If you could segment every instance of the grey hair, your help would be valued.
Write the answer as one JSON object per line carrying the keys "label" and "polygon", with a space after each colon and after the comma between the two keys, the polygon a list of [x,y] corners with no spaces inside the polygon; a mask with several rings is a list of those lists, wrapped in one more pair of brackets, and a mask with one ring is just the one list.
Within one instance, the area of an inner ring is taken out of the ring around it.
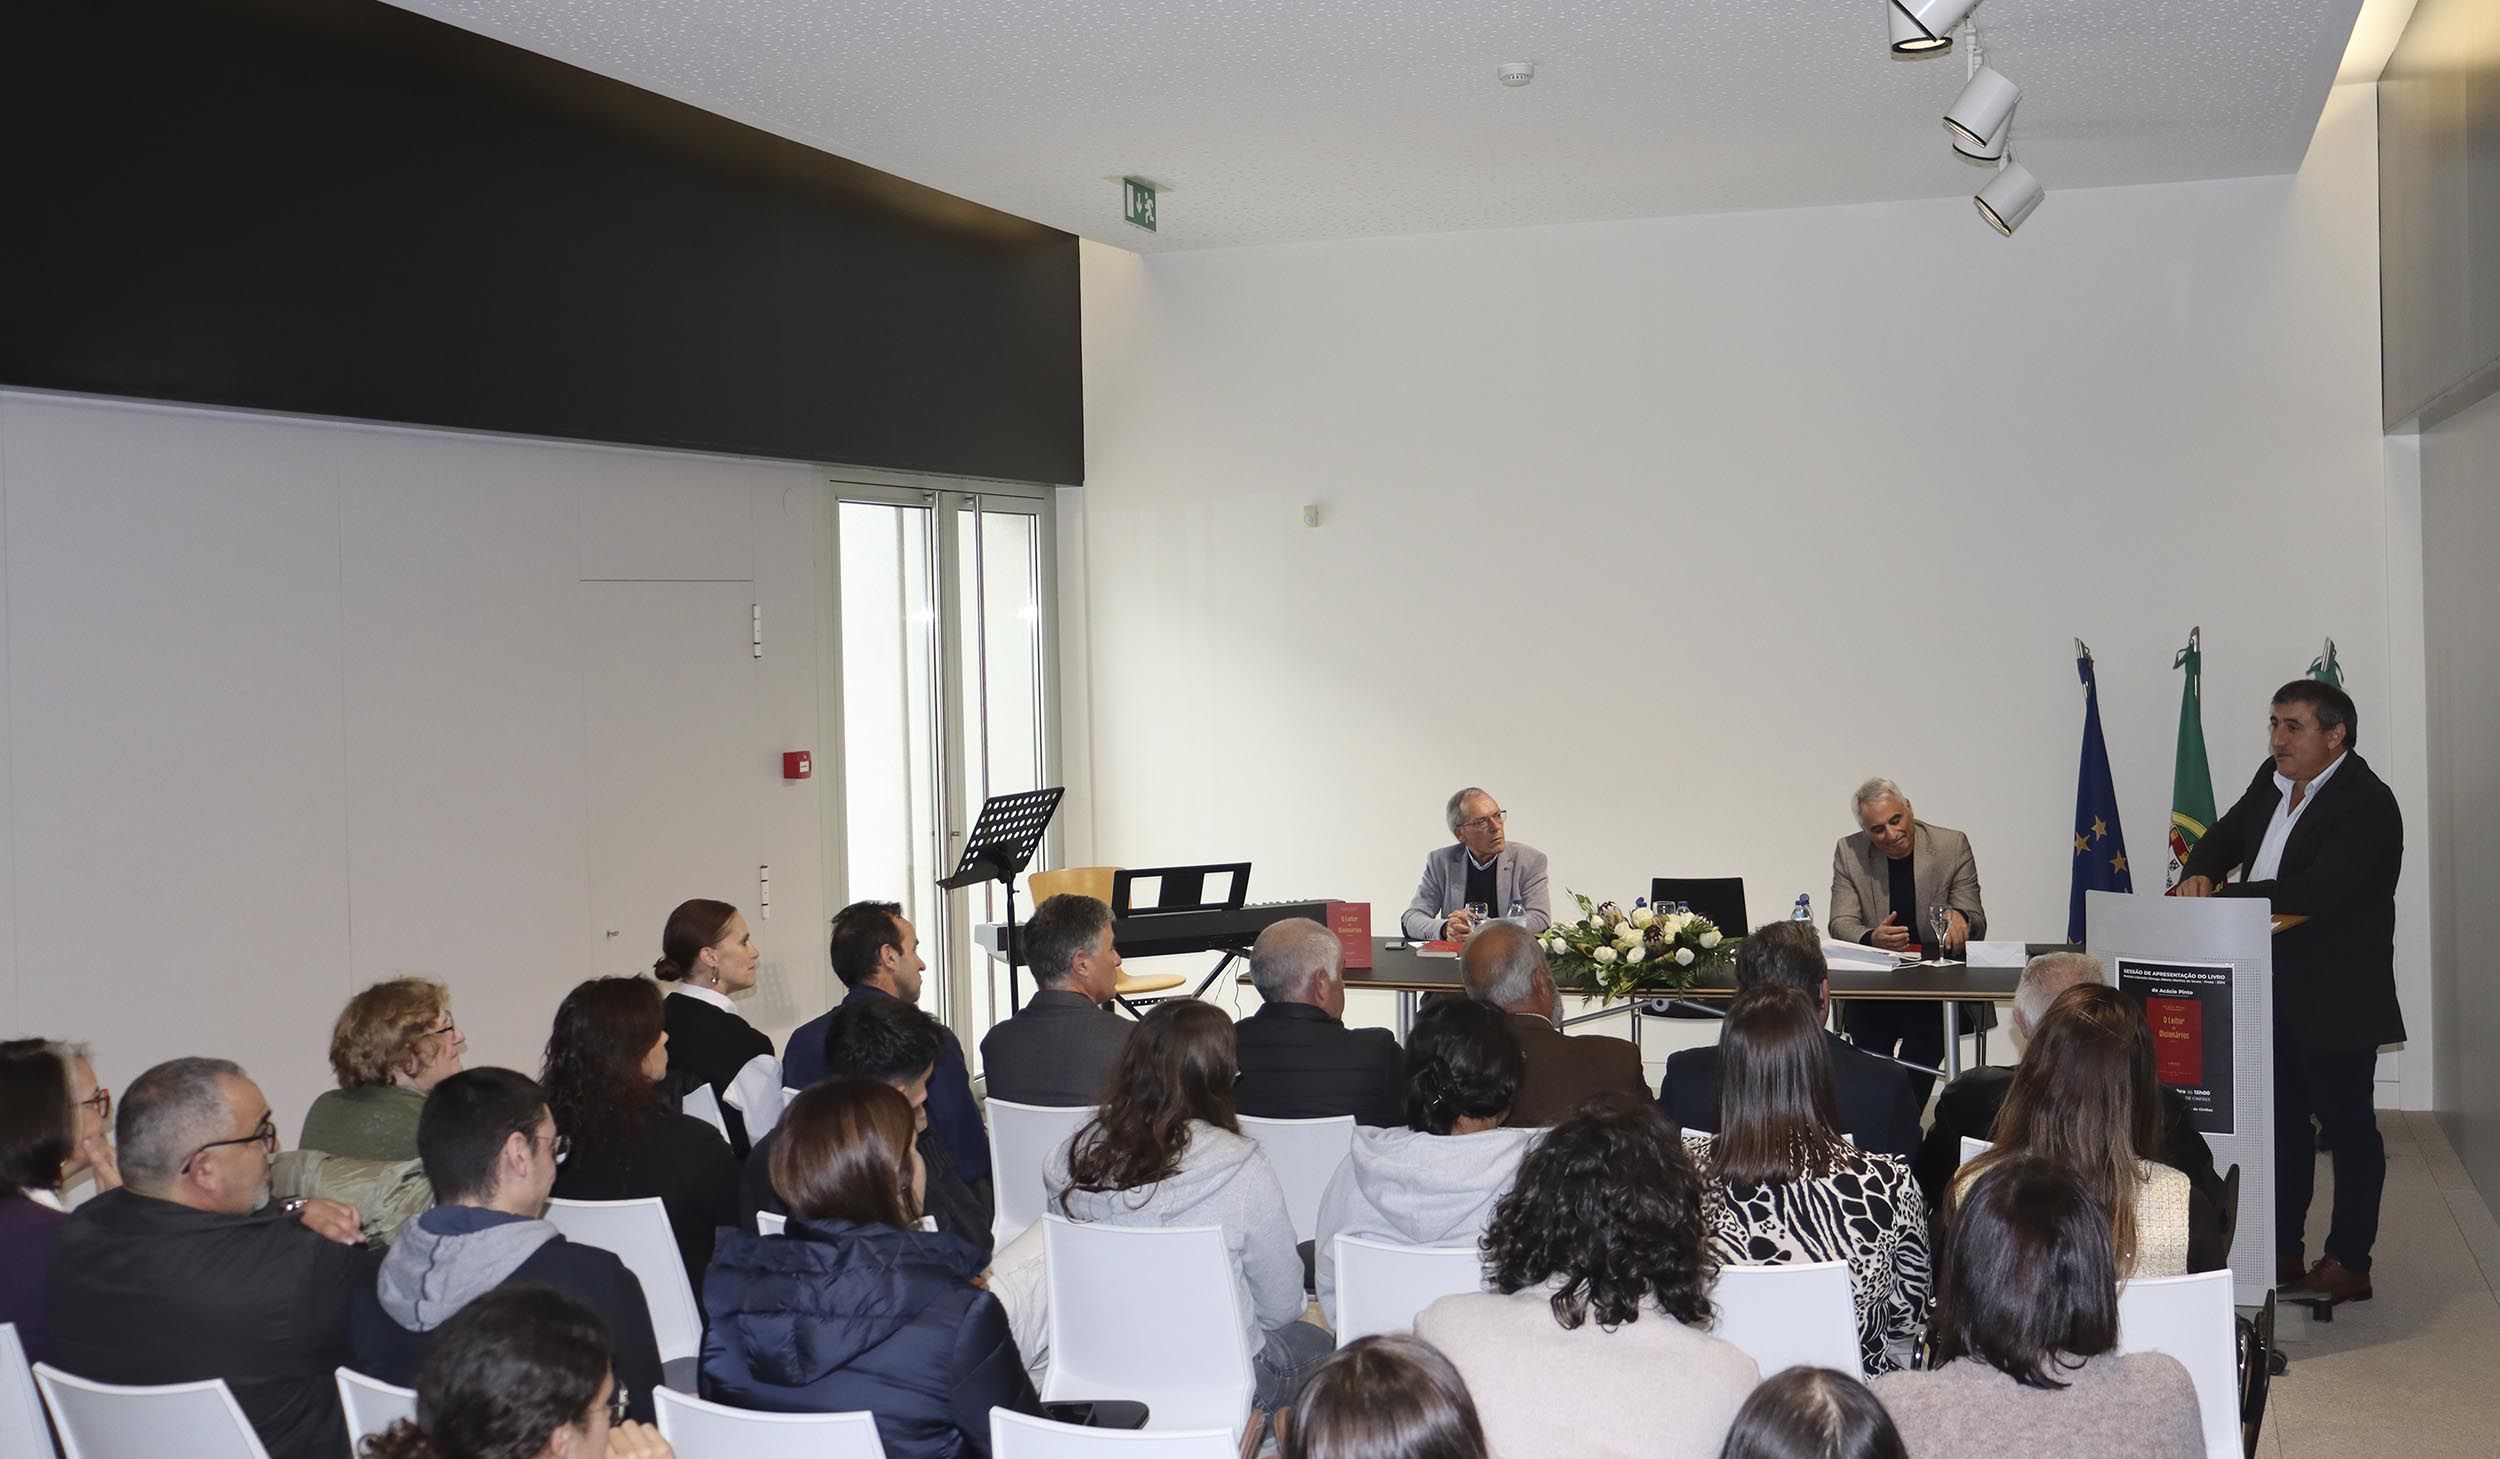
{"label": "grey hair", "polygon": [[1537,973],[1549,966],[1539,939],[1514,923],[1494,922],[1469,937],[1462,959],[1467,994],[1475,1000],[1504,1010],[1531,1000]]}
{"label": "grey hair", "polygon": [[1857,788],[1852,799],[1852,815],[1857,815],[1869,804],[1887,797],[1902,799],[1906,805],[1906,798],[1894,781],[1886,777],[1877,776],[1868,779]]}
{"label": "grey hair", "polygon": [[1445,819],[1451,834],[1456,835],[1462,820],[1462,812],[1465,802],[1471,797],[1482,797],[1492,799],[1489,793],[1477,786],[1467,786],[1450,796],[1445,809]]}
{"label": "grey hair", "polygon": [[2026,1037],[2044,1020],[2051,1004],[2068,989],[2086,983],[2103,983],[2107,981],[2102,961],[2085,953],[2062,951],[2042,954],[2029,959],[2021,975],[2014,997],[2016,1021]]}
{"label": "grey hair", "polygon": [[1251,978],[1263,1001],[1287,1002],[1303,1000],[1318,980],[1342,976],[1344,947],[1335,934],[1316,920],[1292,917],[1270,925],[1260,933],[1249,954]]}
{"label": "grey hair", "polygon": [[220,1079],[248,1079],[244,1069],[230,1060],[186,1056],[162,1063],[141,1074],[123,1093],[117,1107],[116,1140],[119,1164],[126,1183],[144,1194],[167,1187],[199,1145],[222,1137],[234,1113]]}

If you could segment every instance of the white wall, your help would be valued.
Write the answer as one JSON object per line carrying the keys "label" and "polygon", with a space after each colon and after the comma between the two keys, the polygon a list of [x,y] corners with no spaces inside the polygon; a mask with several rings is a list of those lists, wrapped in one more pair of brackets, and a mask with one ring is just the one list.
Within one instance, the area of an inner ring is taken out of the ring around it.
{"label": "white wall", "polygon": [[[2267,694],[2336,637],[2367,728],[2389,725],[2391,622],[2377,364],[2374,130],[2367,88],[2339,88],[2298,176],[2054,194],[2014,240],[1992,235],[1964,202],[1912,203],[1143,257],[1085,246],[1088,471],[1082,515],[1086,651],[1068,722],[1089,718],[1093,853],[1126,864],[1248,856],[1261,866],[1254,896],[1333,894],[1373,900],[1377,930],[1403,905],[1451,788],[1481,781],[1513,811],[1513,835],[1550,852],[1559,885],[1629,897],[1655,874],[1743,873],[1756,918],[1778,916],[1801,889],[1823,909],[1850,788],[1870,773],[1897,777],[1924,816],[1974,835],[1995,931],[2042,940],[2064,935],[2080,710],[2070,639],[2093,645],[2137,885],[2160,887],[2180,690],[2170,657],[2193,624],[2205,628],[2208,736],[2224,805],[2257,766]],[[2402,735],[2364,735],[2375,763],[2406,758]],[[2423,1028],[2425,980],[2411,967],[2408,1013]]]}
{"label": "white wall", "polygon": [[[763,985],[747,1011],[776,1035],[823,1006],[825,896],[817,782],[783,784],[779,751],[818,745],[817,472],[798,467],[26,395],[0,395],[0,557],[6,592],[5,857],[0,866],[0,1026],[94,1042],[103,1078],[118,1087],[155,1060],[190,1051],[239,1058],[261,1081],[291,1142],[305,1104],[327,1083],[327,1031],[348,992],[380,977],[415,972],[450,982],[471,1060],[535,1070],[555,1001],[581,977],[648,969],[667,910],[683,896],[715,896],[745,907],[763,949]],[[756,920],[757,866],[773,866],[773,918]],[[768,653],[751,655],[751,604],[764,604]]]}

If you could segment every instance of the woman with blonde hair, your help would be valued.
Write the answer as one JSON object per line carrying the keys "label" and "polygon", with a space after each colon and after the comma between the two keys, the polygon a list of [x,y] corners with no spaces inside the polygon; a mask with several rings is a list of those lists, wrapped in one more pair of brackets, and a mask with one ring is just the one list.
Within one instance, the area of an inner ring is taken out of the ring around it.
{"label": "woman with blonde hair", "polygon": [[461,1070],[465,1040],[451,1016],[450,992],[440,981],[405,976],[376,983],[350,998],[335,1025],[328,1055],[339,1087],[316,1098],[306,1116],[298,1143],[301,1148],[354,1159],[397,1162],[417,1159],[416,1128],[425,1095],[441,1080]]}

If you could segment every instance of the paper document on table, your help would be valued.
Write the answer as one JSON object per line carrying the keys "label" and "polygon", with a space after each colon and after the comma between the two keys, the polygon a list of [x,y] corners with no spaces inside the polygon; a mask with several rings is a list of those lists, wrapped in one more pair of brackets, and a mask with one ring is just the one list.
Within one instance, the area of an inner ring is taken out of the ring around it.
{"label": "paper document on table", "polygon": [[1828,967],[1834,970],[1863,971],[1890,971],[1904,964],[1904,958],[1871,946],[1843,942],[1826,938],[1823,943],[1823,950]]}
{"label": "paper document on table", "polygon": [[2017,941],[1971,941],[1965,947],[1965,961],[1971,968],[2022,968],[2028,962],[2028,948],[2026,943]]}

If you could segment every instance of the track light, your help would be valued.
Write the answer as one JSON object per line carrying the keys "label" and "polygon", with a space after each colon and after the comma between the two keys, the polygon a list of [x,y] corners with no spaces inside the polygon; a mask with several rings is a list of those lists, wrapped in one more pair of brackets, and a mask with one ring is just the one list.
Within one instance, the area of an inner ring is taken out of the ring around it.
{"label": "track light", "polygon": [[1975,206],[1983,218],[2002,235],[2010,236],[2036,209],[2044,197],[2044,190],[2034,176],[2019,163],[2005,163],[1992,180],[1974,198]]}
{"label": "track light", "polygon": [[[1893,48],[1896,52],[1934,50],[1950,45],[1952,32],[1978,4],[1980,0],[1889,0],[1898,15],[1893,21]],[[1905,47],[1902,42],[1904,22],[1918,42]]]}
{"label": "track light", "polygon": [[2002,156],[2011,119],[2021,94],[2020,88],[1990,66],[1978,65],[1958,98],[1943,116],[1943,124],[1958,152],[1989,161]]}
{"label": "track light", "polygon": [[1913,55],[1939,53],[1952,47],[1952,39],[1949,33],[1930,32],[1919,24],[1902,6],[1901,0],[1886,0],[1891,51],[1898,54]]}

